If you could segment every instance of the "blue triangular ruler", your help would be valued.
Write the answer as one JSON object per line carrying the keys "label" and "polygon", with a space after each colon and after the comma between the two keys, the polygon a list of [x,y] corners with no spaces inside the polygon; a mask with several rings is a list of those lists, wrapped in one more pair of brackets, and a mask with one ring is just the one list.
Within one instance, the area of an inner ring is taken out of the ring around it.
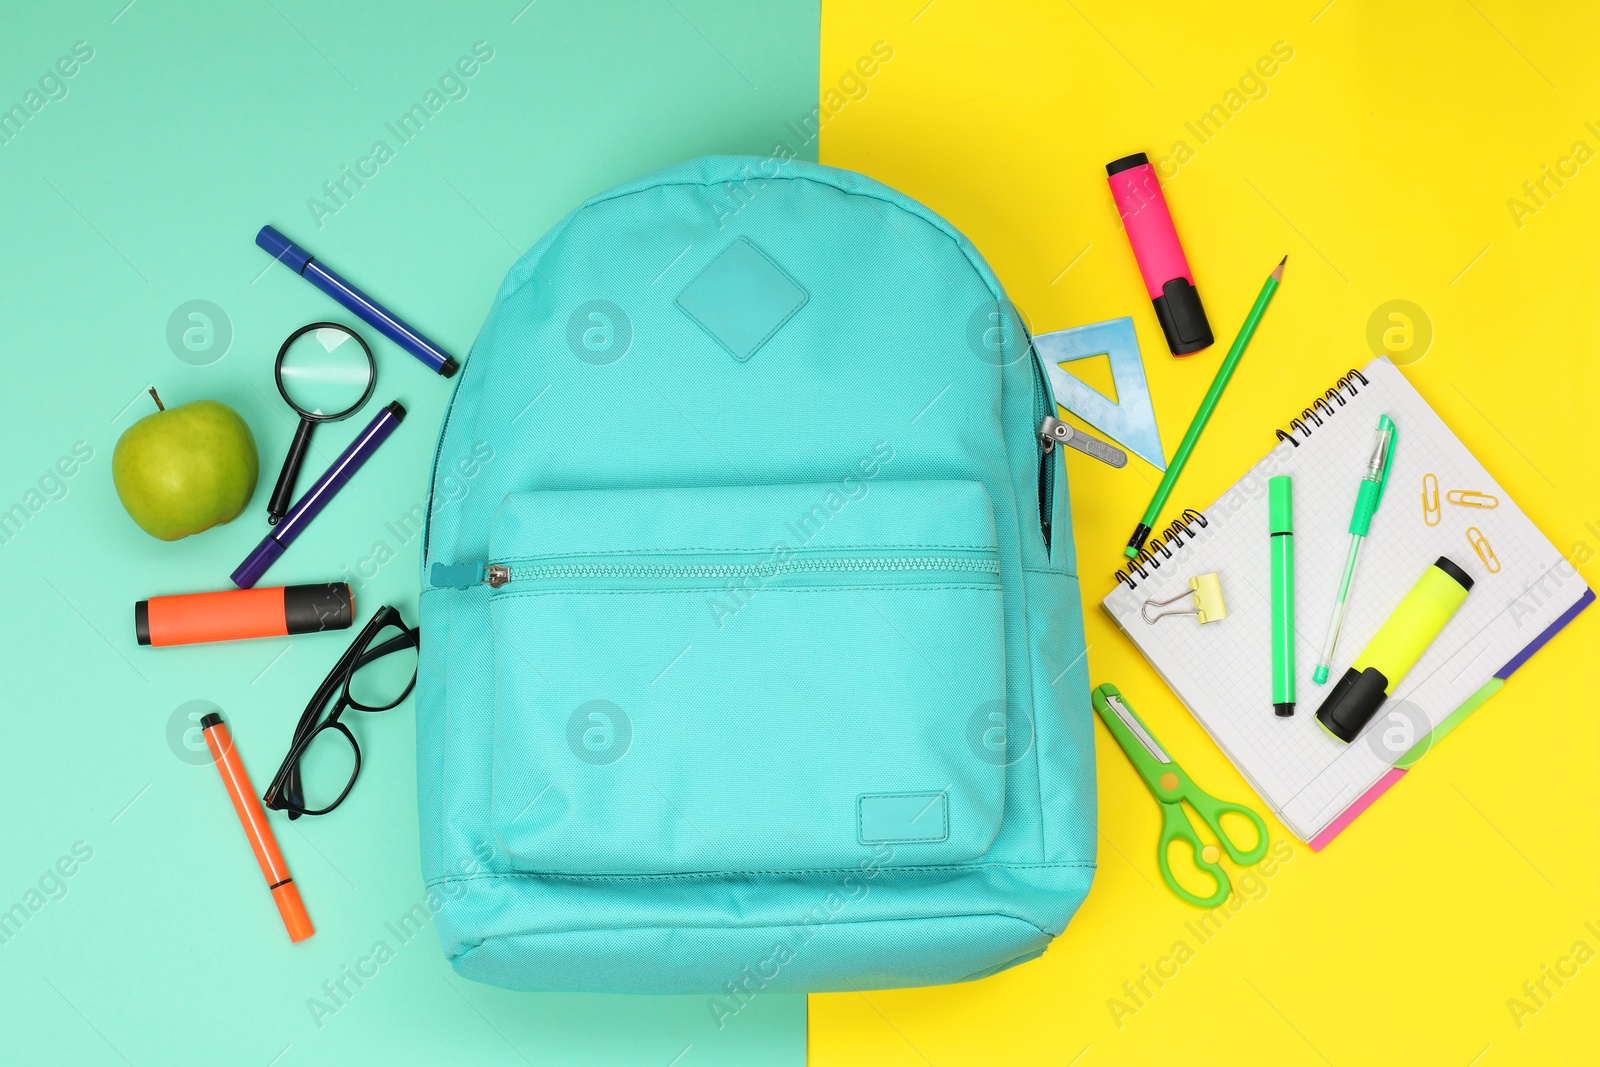
{"label": "blue triangular ruler", "polygon": [[[1166,463],[1132,318],[1122,318],[1034,336],[1034,342],[1050,381],[1056,403],[1164,472]],[[1108,356],[1118,402],[1113,401],[1066,372],[1060,364],[1100,355]]]}

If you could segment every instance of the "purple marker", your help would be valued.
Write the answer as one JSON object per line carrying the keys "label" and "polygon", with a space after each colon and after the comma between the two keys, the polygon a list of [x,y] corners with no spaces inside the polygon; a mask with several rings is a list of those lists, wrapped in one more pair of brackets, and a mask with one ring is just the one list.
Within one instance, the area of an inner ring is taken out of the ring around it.
{"label": "purple marker", "polygon": [[437,373],[446,378],[452,377],[459,368],[458,362],[427,338],[338,274],[317,260],[312,254],[269,226],[265,226],[257,233],[256,244]]}
{"label": "purple marker", "polygon": [[389,404],[372,420],[308,491],[294,504],[284,518],[233,573],[230,579],[241,588],[252,588],[304,529],[396,429],[407,412],[397,400]]}

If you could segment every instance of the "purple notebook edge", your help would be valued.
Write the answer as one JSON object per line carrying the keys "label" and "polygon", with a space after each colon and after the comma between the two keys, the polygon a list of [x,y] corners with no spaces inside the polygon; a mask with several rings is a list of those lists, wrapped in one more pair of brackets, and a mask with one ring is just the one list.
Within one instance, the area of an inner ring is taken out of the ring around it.
{"label": "purple notebook edge", "polygon": [[1596,599],[1596,595],[1592,589],[1586,587],[1583,593],[1575,603],[1502,667],[1494,676],[1503,680],[1508,679],[1512,673],[1521,667],[1527,660]]}

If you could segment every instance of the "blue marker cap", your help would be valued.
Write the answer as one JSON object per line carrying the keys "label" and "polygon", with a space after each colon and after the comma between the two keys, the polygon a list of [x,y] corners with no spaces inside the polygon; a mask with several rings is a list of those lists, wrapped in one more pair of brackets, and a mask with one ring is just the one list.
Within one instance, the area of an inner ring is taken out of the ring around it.
{"label": "blue marker cap", "polygon": [[263,226],[256,236],[256,244],[299,274],[302,273],[313,257],[305,250],[270,226]]}

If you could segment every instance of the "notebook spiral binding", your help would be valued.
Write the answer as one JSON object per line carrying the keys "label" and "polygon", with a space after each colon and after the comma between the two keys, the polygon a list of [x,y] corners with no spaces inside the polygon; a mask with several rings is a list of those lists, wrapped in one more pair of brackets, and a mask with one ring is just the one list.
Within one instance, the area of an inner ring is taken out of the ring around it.
{"label": "notebook spiral binding", "polygon": [[1131,590],[1137,588],[1137,578],[1149,578],[1151,570],[1159,569],[1163,560],[1172,558],[1171,548],[1180,547],[1186,535],[1191,541],[1196,537],[1195,529],[1207,527],[1208,522],[1203,513],[1187,508],[1176,521],[1166,527],[1159,538],[1152,538],[1136,557],[1129,562],[1126,570],[1118,569],[1115,573],[1116,580],[1127,585]]}
{"label": "notebook spiral binding", "polygon": [[1297,430],[1301,437],[1309,438],[1314,428],[1322,425],[1325,417],[1332,418],[1338,407],[1342,407],[1347,403],[1346,394],[1353,398],[1359,391],[1359,386],[1366,386],[1370,383],[1357,369],[1352,368],[1301,412],[1300,416],[1291,420],[1287,431],[1281,429],[1276,431],[1276,437],[1279,442],[1287,440],[1298,449],[1300,443],[1295,435]]}
{"label": "notebook spiral binding", "polygon": [[[1137,588],[1137,579],[1148,579],[1151,571],[1159,568],[1164,560],[1172,557],[1171,549],[1181,545],[1184,536],[1195,538],[1195,529],[1207,527],[1208,523],[1203,513],[1187,508],[1179,518],[1164,530],[1159,539],[1152,538],[1145,547],[1126,567],[1115,571],[1115,579],[1131,589]],[[1371,384],[1359,370],[1351,368],[1320,396],[1316,397],[1298,416],[1290,421],[1288,430],[1276,430],[1277,441],[1287,440],[1298,449],[1300,443],[1296,436],[1309,438],[1313,430],[1347,404],[1347,397],[1354,398],[1361,388]]]}

